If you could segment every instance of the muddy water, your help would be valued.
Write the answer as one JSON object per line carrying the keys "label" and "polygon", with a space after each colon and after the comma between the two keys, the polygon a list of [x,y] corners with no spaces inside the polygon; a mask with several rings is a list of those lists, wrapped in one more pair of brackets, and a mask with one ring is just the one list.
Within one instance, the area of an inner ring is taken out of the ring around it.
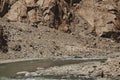
{"label": "muddy water", "polygon": [[[60,59],[42,59],[36,60],[22,61],[18,62],[20,61],[16,62],[8,63],[4,63],[0,64],[0,77],[5,77],[3,78],[5,79],[0,79],[1,80],[8,80],[6,79],[5,78],[10,78],[15,76],[17,72],[23,71],[27,71],[31,72],[37,70],[35,69],[39,67],[43,68],[47,68],[55,66],[60,66],[64,65],[73,64],[85,62],[91,62],[96,61],[103,62],[107,60],[105,59],[86,59],[76,58],[72,59],[74,58],[63,59],[59,58]],[[39,80],[41,79],[40,78],[36,78],[32,79],[34,78],[30,78],[26,80]],[[50,76],[49,78],[56,78],[55,77],[55,76]],[[47,79],[45,80],[51,80],[53,79],[49,79],[48,78],[47,76]],[[60,77],[56,77],[58,78],[60,79]],[[43,78],[40,80],[43,80],[44,80]],[[18,80],[20,79],[16,79],[14,80]],[[25,80],[27,79],[22,79]]]}

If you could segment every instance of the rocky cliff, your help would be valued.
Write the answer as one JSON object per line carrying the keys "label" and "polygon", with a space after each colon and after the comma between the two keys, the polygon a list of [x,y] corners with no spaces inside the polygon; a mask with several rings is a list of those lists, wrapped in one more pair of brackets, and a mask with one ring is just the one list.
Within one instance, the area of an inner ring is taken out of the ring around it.
{"label": "rocky cliff", "polygon": [[[19,58],[35,57],[48,56],[50,55],[55,56],[65,56],[94,57],[92,56],[101,57],[111,57],[120,56],[118,53],[119,53],[120,49],[119,40],[120,42],[119,19],[120,14],[119,10],[120,2],[119,0],[11,0],[9,1],[5,0],[1,0],[1,11],[0,16],[1,14],[0,25],[0,47],[1,53],[0,59]],[[2,54],[5,53],[7,54]]]}
{"label": "rocky cliff", "polygon": [[[108,59],[107,62],[101,64],[93,68],[96,68],[95,73],[99,73],[100,71],[100,75],[115,76],[120,76],[120,0],[0,0],[0,55],[0,60],[13,59],[37,58],[46,57],[58,57],[56,56],[63,57],[86,58],[103,58]],[[73,65],[73,69],[71,66],[70,71],[74,70],[78,71]],[[76,66],[80,66],[82,65],[78,65]],[[88,68],[90,70],[91,72],[91,67],[90,69]],[[89,66],[89,64],[86,65]],[[85,70],[86,72],[86,67]]]}

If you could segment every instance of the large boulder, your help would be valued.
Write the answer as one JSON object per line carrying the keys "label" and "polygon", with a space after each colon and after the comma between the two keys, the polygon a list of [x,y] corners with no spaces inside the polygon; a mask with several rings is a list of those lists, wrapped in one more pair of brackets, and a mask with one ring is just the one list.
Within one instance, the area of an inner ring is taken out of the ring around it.
{"label": "large boulder", "polygon": [[18,21],[22,21],[23,18],[24,20],[27,15],[26,11],[27,13],[27,7],[23,4],[26,4],[21,0],[18,1],[12,5],[10,9],[6,15],[5,16],[8,20],[17,22]]}
{"label": "large boulder", "polygon": [[[77,11],[79,16],[82,16],[87,22],[88,20],[88,22],[93,28],[94,24],[94,0],[86,0],[82,1],[82,3],[80,5],[80,9],[77,10],[79,11]],[[87,5],[86,6],[86,4],[87,4]]]}
{"label": "large boulder", "polygon": [[116,15],[111,13],[111,12],[108,11],[111,10],[115,10],[115,7],[118,7],[120,4],[118,1],[119,0],[116,0],[116,3],[115,0],[86,0],[84,1],[80,4],[80,9],[77,10],[79,11],[77,11],[79,15],[83,17],[91,26],[89,30],[88,31],[93,33],[93,32],[97,34],[95,35],[101,36],[104,32],[108,32],[116,30],[115,29],[115,24],[118,25],[120,25],[117,23],[120,23],[120,19],[119,22],[117,19],[115,22],[116,17],[119,17],[117,16]]}

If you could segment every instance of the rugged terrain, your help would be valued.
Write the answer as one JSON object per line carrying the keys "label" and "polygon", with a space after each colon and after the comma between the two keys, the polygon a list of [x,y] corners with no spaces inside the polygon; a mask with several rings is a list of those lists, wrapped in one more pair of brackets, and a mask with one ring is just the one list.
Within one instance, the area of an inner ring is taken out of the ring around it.
{"label": "rugged terrain", "polygon": [[[3,16],[2,12],[1,11],[0,28],[0,60],[15,59],[37,58],[46,57],[57,57],[55,56],[63,57],[68,56],[76,58],[102,58],[111,59],[106,62],[102,64],[99,66],[97,65],[96,71],[104,71],[103,73],[106,75],[120,76],[120,22],[120,1],[118,0],[75,0],[71,3],[67,0],[64,1],[64,0],[60,0],[60,2],[56,2],[58,7],[56,8],[54,4],[54,0],[50,0],[47,2],[46,0],[39,0],[33,4],[32,0],[24,0],[27,2],[25,2],[27,6],[25,6],[24,2],[20,2],[23,0],[14,1],[14,0],[6,4],[10,4],[8,11],[7,10]],[[54,8],[62,12],[64,13],[59,13],[56,18],[56,10],[54,12]],[[74,69],[75,69],[77,65],[78,67],[81,65],[77,64],[72,66],[73,68]],[[68,71],[72,71],[71,67]],[[57,70],[55,66],[54,70],[55,71]],[[45,3],[43,4],[39,4],[43,2],[42,1]],[[68,6],[63,6],[63,5],[67,5],[68,3]],[[61,4],[63,7],[61,10]],[[67,66],[63,66],[63,68],[65,67]],[[63,73],[65,72],[60,72]]]}

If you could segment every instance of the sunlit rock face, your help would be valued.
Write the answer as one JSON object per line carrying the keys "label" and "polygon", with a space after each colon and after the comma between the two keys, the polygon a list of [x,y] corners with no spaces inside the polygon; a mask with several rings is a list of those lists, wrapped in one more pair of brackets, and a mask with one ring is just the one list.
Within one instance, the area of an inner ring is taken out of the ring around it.
{"label": "sunlit rock face", "polygon": [[[119,1],[111,0],[84,0],[86,1],[82,1],[82,3],[80,5],[80,9],[78,11],[79,15],[81,16],[86,20],[87,20],[90,25],[91,25],[92,29],[89,30],[94,31],[95,31],[98,36],[99,34],[99,36],[104,32],[106,32],[114,30],[115,26],[114,23],[116,23],[115,19],[116,17],[116,15],[111,13],[110,11],[109,13],[109,10],[118,8],[120,4],[120,3]],[[120,22],[119,20],[118,22]]]}
{"label": "sunlit rock face", "polygon": [[[74,28],[75,30],[76,23],[74,22],[77,22],[75,18],[77,17],[75,15],[81,16],[83,18],[90,24],[90,26],[88,30],[88,33],[93,33],[98,36],[101,36],[104,32],[119,31],[120,29],[120,16],[119,12],[120,13],[119,9],[120,5],[120,1],[118,0],[81,0],[75,0],[71,2],[67,0],[62,0],[58,1],[54,0],[17,0],[15,3],[15,0],[13,6],[12,4],[8,12],[4,17],[8,19],[9,21],[20,22],[29,23],[27,22],[34,23],[41,23],[41,24],[49,26],[49,27],[62,30],[64,32],[73,31]],[[60,26],[64,24],[69,26],[68,27],[62,26]],[[12,3],[11,1],[10,3]]]}
{"label": "sunlit rock face", "polygon": [[8,20],[18,22],[16,21],[21,21],[23,19],[21,18],[27,16],[27,12],[26,14],[27,10],[26,6],[25,6],[23,1],[21,0],[20,0],[18,1],[11,6],[11,8],[5,16]]}
{"label": "sunlit rock face", "polygon": [[[70,25],[67,28],[69,29],[61,29],[62,30],[66,30],[65,32],[69,31],[68,30],[72,31],[73,25],[71,24],[76,24],[73,22],[77,22],[75,20],[75,13],[79,6],[79,4],[81,1],[82,0],[74,1],[69,2],[71,1],[62,0],[58,1],[54,0],[23,0],[25,1],[21,0],[19,0],[15,2],[10,8],[8,12],[4,17],[8,19],[9,21],[20,22],[29,23],[27,22],[37,23],[41,23],[48,26],[56,29],[60,29],[60,28],[59,28],[61,24]],[[64,28],[63,26],[62,28]]]}

